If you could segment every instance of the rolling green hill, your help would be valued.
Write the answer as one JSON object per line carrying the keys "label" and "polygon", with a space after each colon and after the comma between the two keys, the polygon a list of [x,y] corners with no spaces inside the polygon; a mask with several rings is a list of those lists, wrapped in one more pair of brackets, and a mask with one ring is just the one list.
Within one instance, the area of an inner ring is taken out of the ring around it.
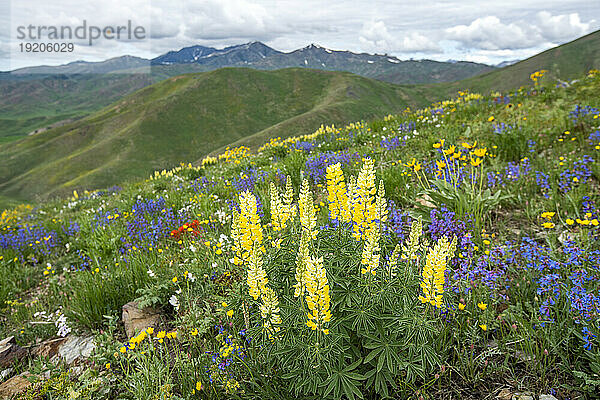
{"label": "rolling green hill", "polygon": [[89,75],[63,75],[42,77],[34,79],[0,80],[0,143],[17,139],[37,129],[45,129],[50,125],[62,120],[78,118],[91,113],[120,99],[125,95],[153,83],[156,79],[148,74],[93,74]]}
{"label": "rolling green hill", "polygon": [[[550,76],[566,80],[580,75],[592,68],[600,68],[600,31],[598,31],[525,60],[507,67],[479,74],[487,69],[478,64],[462,62],[451,64],[428,60],[414,61],[401,61],[382,56],[328,50],[314,45],[289,53],[281,53],[256,61],[246,63],[239,61],[234,66],[248,66],[253,68],[269,70],[292,66],[334,70],[347,70],[357,74],[383,81],[404,84],[411,83],[430,84],[426,91],[439,94],[437,100],[453,96],[457,90],[468,88],[474,91],[507,90],[530,83],[529,74],[535,70],[546,69],[550,71]],[[0,144],[12,141],[38,129],[44,129],[58,122],[84,117],[139,89],[180,74],[206,71],[226,64],[205,65],[193,63],[153,65],[149,74],[146,67],[139,71],[135,69],[136,64],[127,57],[121,57],[112,61],[111,66],[124,58],[122,68],[133,67],[126,74],[121,70],[114,73],[90,74],[85,72],[108,67],[101,63],[83,63],[75,65],[63,71],[77,71],[76,75],[68,74],[46,76],[27,73],[30,69],[25,69],[17,74],[0,73]],[[468,76],[472,77],[457,81]]]}
{"label": "rolling green hill", "polygon": [[198,160],[207,154],[232,142],[252,144],[267,137],[294,135],[313,131],[324,122],[338,123],[379,116],[411,106],[426,104],[432,100],[418,87],[406,88],[345,73],[298,69],[287,69],[267,72],[249,69],[228,68],[209,72],[183,75],[166,80],[140,90],[86,118],[0,146],[0,196],[30,201],[70,192],[79,188],[98,188],[117,184],[129,179],[148,176],[152,171],[168,167],[180,162]]}

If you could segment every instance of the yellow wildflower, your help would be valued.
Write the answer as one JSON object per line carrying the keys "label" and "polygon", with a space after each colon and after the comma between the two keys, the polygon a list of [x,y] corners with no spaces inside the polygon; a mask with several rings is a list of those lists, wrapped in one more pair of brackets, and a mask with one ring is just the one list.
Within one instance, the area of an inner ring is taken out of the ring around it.
{"label": "yellow wildflower", "polygon": [[429,303],[437,308],[441,308],[444,289],[446,265],[448,261],[452,258],[456,248],[456,236],[450,243],[446,236],[438,240],[434,247],[430,249],[426,257],[426,262],[422,272],[422,281],[420,285],[424,295],[418,298],[424,303]]}
{"label": "yellow wildflower", "polygon": [[306,266],[303,277],[306,289],[306,294],[305,298],[309,311],[307,325],[313,330],[319,330],[326,334],[329,332],[325,328],[325,324],[331,320],[329,287],[325,269],[323,266],[323,258],[308,257],[306,260]]}
{"label": "yellow wildflower", "polygon": [[362,262],[363,268],[361,268],[361,273],[365,274],[369,272],[373,275],[377,274],[376,273],[376,269],[379,264],[380,256],[379,252],[380,250],[379,241],[380,235],[378,226],[368,232],[366,242],[365,242],[362,254]]}
{"label": "yellow wildflower", "polygon": [[343,223],[350,222],[351,218],[349,204],[348,195],[345,183],[344,175],[339,162],[328,166],[326,171],[327,189],[327,198],[329,206],[329,214],[331,220],[338,220]]}

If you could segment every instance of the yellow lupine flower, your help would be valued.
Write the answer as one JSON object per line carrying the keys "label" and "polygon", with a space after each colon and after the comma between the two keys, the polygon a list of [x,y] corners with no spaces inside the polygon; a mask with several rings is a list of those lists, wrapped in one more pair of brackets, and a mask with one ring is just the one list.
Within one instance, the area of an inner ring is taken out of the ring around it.
{"label": "yellow lupine flower", "polygon": [[408,245],[402,245],[402,259],[407,260],[414,260],[418,258],[418,252],[421,248],[420,243],[420,239],[422,235],[422,220],[420,216],[419,218],[413,221],[411,225],[411,229],[409,234]]}
{"label": "yellow lupine flower", "polygon": [[[274,231],[279,231],[283,230],[287,227],[287,223],[293,216],[291,212],[290,207],[285,202],[289,199],[282,200],[281,196],[274,183],[272,181],[270,184],[270,193],[271,219],[272,227]],[[290,203],[293,198],[291,196]]]}
{"label": "yellow lupine flower", "polygon": [[362,264],[361,273],[365,274],[369,272],[373,275],[377,274],[376,273],[376,269],[379,265],[380,255],[379,253],[380,249],[379,242],[380,235],[378,226],[368,232],[367,238],[363,248],[362,257]]}
{"label": "yellow lupine flower", "polygon": [[327,197],[329,208],[330,219],[339,221],[343,223],[350,222],[351,219],[347,189],[345,183],[344,175],[339,162],[328,166],[326,171],[327,189]]}
{"label": "yellow lupine flower", "polygon": [[360,171],[352,192],[351,207],[353,226],[353,237],[357,240],[363,240],[366,238],[368,231],[373,225],[377,217],[377,206],[375,197],[377,190],[375,184],[375,174],[374,163],[372,159],[365,159],[363,166]]}
{"label": "yellow lupine flower", "polygon": [[255,249],[251,254],[249,261],[249,265],[247,273],[247,283],[249,287],[249,294],[256,300],[260,297],[261,291],[265,288],[268,283],[268,280],[266,276],[266,273],[262,267],[262,259],[260,250]]}
{"label": "yellow lupine flower", "polygon": [[[262,268],[262,254],[256,247],[251,255],[248,271],[247,282],[250,294],[256,301],[260,296],[262,304],[260,306],[261,315],[263,319],[263,327],[266,329],[270,336],[274,333],[280,330],[281,319],[279,315],[278,298],[274,291],[268,285],[268,280],[266,275],[266,271]],[[234,311],[228,310],[232,312],[227,314],[230,318]]]}
{"label": "yellow lupine flower", "polygon": [[426,257],[426,262],[422,272],[422,281],[420,285],[424,294],[418,298],[424,303],[429,303],[437,308],[441,308],[444,289],[446,265],[448,261],[452,258],[456,248],[456,236],[450,243],[445,236],[438,240],[434,247],[430,249]]}
{"label": "yellow lupine flower", "polygon": [[323,266],[323,258],[308,257],[306,260],[306,267],[303,276],[303,280],[306,287],[306,294],[305,299],[309,310],[307,324],[313,330],[319,330],[328,335],[328,331],[324,325],[331,320],[329,287],[325,269]]}
{"label": "yellow lupine flower", "polygon": [[391,255],[387,265],[387,269],[391,277],[395,276],[396,274],[395,270],[398,264],[398,261],[401,256],[402,252],[402,246],[399,244],[397,244],[394,249]]}
{"label": "yellow lupine flower", "polygon": [[257,201],[255,195],[248,191],[244,191],[239,196],[240,210],[239,214],[235,209],[233,214],[232,229],[232,237],[234,241],[233,249],[237,252],[233,262],[237,265],[241,265],[249,260],[255,244],[260,252],[266,252],[262,244],[263,238],[263,231],[257,211]]}

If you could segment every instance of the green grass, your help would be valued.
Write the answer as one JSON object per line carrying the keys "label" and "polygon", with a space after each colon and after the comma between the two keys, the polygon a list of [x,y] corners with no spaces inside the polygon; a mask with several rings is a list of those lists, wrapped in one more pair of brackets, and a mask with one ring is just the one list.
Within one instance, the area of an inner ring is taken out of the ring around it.
{"label": "green grass", "polygon": [[[271,142],[261,152],[220,159],[208,166],[176,168],[152,180],[133,179],[115,192],[80,193],[77,199],[43,201],[34,209],[20,208],[2,215],[0,222],[0,337],[14,336],[25,347],[56,335],[59,316],[64,315],[73,334],[94,336],[98,347],[86,372],[77,379],[48,360],[27,358],[11,374],[27,370],[49,375],[52,384],[33,386],[29,397],[68,398],[123,399],[322,398],[482,398],[505,390],[576,399],[597,397],[600,347],[597,307],[600,278],[599,141],[600,74],[584,77],[568,89],[549,84],[509,93],[511,107],[486,95],[467,102],[451,101],[440,112],[438,106],[325,130],[318,134]],[[118,116],[138,125],[140,117],[155,116],[141,132],[166,130],[163,119],[178,120],[177,130],[186,130],[189,115],[210,104],[193,89],[203,87],[202,93],[225,93],[210,110],[234,110],[239,117],[254,112],[256,99],[231,95],[256,84],[269,108],[255,123],[270,124],[273,114],[288,120],[314,111],[335,119],[331,104],[336,101],[351,111],[354,104],[339,93],[367,99],[365,107],[385,102],[387,97],[367,96],[374,83],[345,74],[311,73],[309,86],[303,78],[306,71],[292,70],[237,76],[247,71],[226,70],[209,74],[191,75],[152,86],[127,99],[120,114],[111,106],[83,126],[106,126]],[[134,300],[162,311],[163,322],[151,333],[128,339],[120,322],[122,305]],[[107,140],[106,157],[127,143],[75,130],[90,149]],[[308,314],[315,303],[309,293],[329,308],[332,316],[313,331]],[[432,286],[428,273],[444,283],[437,307],[421,299]],[[351,221],[340,225],[330,218],[329,202],[352,215]],[[339,159],[345,185],[335,184],[324,168]],[[173,135],[158,142],[163,151],[138,142],[137,150],[162,155]],[[244,142],[255,146],[272,135],[261,131]],[[394,96],[395,87],[377,82],[376,93]],[[272,216],[289,216],[285,228],[275,231]],[[296,282],[300,277],[308,292],[296,297]],[[230,132],[235,124],[223,114],[220,121]],[[379,217],[376,205],[386,204],[387,218]],[[570,113],[578,106],[590,106],[576,118]],[[441,161],[463,168],[461,173],[451,172]],[[515,127],[497,134],[499,122]],[[342,202],[348,187],[358,194]],[[306,142],[306,150],[295,149],[295,142]],[[282,200],[293,196],[290,207]]]}
{"label": "green grass", "polygon": [[199,161],[203,156],[232,143],[255,146],[270,137],[294,135],[315,130],[323,122],[342,123],[358,118],[371,118],[428,102],[425,96],[416,88],[404,88],[346,73],[296,69],[269,71],[230,68],[205,73],[184,75],[172,78],[143,89],[84,119],[0,147],[0,193],[7,196],[24,198],[30,201],[71,192],[75,189],[93,189],[147,176],[154,171],[185,161]]}

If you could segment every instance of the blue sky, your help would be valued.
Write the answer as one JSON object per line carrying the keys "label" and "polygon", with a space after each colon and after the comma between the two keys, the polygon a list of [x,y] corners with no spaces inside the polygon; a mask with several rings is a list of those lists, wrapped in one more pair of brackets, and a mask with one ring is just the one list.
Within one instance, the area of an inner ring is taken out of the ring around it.
{"label": "blue sky", "polygon": [[[0,0],[0,71],[32,65],[57,65],[77,60],[98,61],[126,54],[149,58],[174,49],[197,44],[219,47],[259,40],[279,50],[289,51],[314,43],[333,49],[375,53],[387,53],[403,59],[467,60],[495,64],[505,60],[522,59],[600,28],[600,1],[530,1],[432,0],[425,2],[382,0],[317,0],[289,1],[267,0],[193,0],[176,2],[163,0],[120,0],[88,1],[62,0],[55,3],[39,0]],[[100,40],[90,47],[85,41],[75,41],[75,51],[71,53],[52,54],[46,53],[31,54],[20,52],[19,45],[24,41],[16,39],[17,27],[21,25],[37,25],[79,26],[83,20],[100,27],[122,25],[129,20],[146,28],[148,40],[130,41]]]}

